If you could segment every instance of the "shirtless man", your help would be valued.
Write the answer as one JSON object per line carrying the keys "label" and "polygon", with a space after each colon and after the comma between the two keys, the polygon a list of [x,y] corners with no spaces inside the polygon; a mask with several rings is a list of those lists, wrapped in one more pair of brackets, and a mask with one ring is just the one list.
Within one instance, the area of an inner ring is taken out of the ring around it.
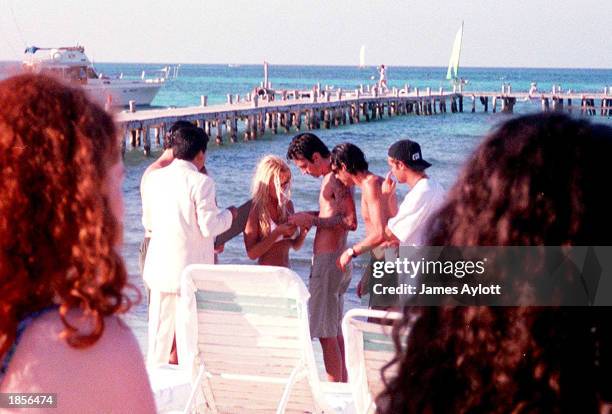
{"label": "shirtless man", "polygon": [[340,255],[345,248],[348,231],[354,231],[357,225],[354,200],[350,189],[337,180],[331,170],[330,153],[328,148],[315,134],[303,133],[294,137],[288,149],[287,156],[304,174],[308,174],[316,178],[323,177],[319,198],[319,212],[303,212],[295,214],[289,218],[289,222],[302,227],[317,227],[314,243],[312,265],[309,286],[311,297],[309,301],[309,318],[312,338],[319,338],[322,348],[325,367],[330,381],[347,381],[347,375],[344,354],[344,343],[341,330],[341,321],[343,314],[343,295],[348,288],[351,276],[350,269],[340,270],[335,264]]}
{"label": "shirtless man", "polygon": [[340,269],[345,269],[353,258],[370,251],[370,262],[357,288],[357,293],[360,298],[366,291],[367,285],[374,261],[384,259],[384,250],[382,246],[386,241],[385,230],[389,217],[389,210],[394,207],[395,198],[389,193],[382,190],[384,179],[368,171],[368,164],[363,153],[356,145],[349,143],[338,144],[332,151],[331,160],[331,167],[337,179],[348,187],[358,186],[362,191],[361,204],[361,210],[366,228],[366,235],[364,239],[344,251],[338,259],[337,264]]}

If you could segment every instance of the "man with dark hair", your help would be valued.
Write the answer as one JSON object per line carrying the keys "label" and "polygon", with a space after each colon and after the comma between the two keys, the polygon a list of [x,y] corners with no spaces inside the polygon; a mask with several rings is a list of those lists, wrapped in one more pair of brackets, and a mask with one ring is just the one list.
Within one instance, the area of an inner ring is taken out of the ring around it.
{"label": "man with dark hair", "polygon": [[389,209],[393,208],[393,199],[387,194],[383,194],[382,190],[383,178],[372,173],[368,169],[368,164],[363,153],[359,147],[350,143],[338,144],[332,151],[331,160],[331,167],[337,179],[349,187],[358,186],[361,190],[361,211],[366,227],[366,234],[364,239],[345,250],[339,258],[337,264],[341,269],[345,269],[352,259],[362,254],[370,252],[370,263],[357,289],[357,293],[361,298],[364,288],[364,278],[368,278],[374,260],[381,260],[384,256],[384,251],[380,246],[385,240],[385,229],[389,216]]}
{"label": "man with dark hair", "polygon": [[[201,128],[193,127],[187,127],[185,128],[180,128],[173,134],[172,143],[172,149],[175,159],[185,160],[193,162],[200,153],[204,156],[206,151],[209,139],[205,132]],[[198,166],[198,171],[205,163],[203,158],[202,163],[194,162],[195,165]]]}
{"label": "man with dark hair", "polygon": [[348,288],[351,276],[350,268],[343,272],[334,264],[346,246],[347,232],[356,230],[357,224],[353,196],[349,189],[335,178],[331,170],[330,153],[327,147],[315,134],[303,133],[294,137],[288,148],[287,156],[302,172],[317,178],[323,176],[319,198],[319,212],[301,212],[289,217],[289,222],[302,227],[317,227],[314,243],[312,265],[309,286],[311,297],[309,301],[309,314],[311,338],[319,338],[322,348],[325,367],[330,381],[347,381],[347,375],[344,360],[344,343],[341,330],[341,321],[343,314],[343,295]]}
{"label": "man with dark hair", "polygon": [[326,145],[314,134],[308,132],[296,135],[292,140],[288,148],[287,154],[287,158],[294,161],[304,159],[312,163],[314,163],[317,152],[319,157],[327,160],[327,163],[329,163],[330,152]]}
{"label": "man with dark hair", "polygon": [[395,142],[388,150],[388,164],[391,170],[387,176],[383,185],[383,192],[395,195],[395,183],[391,178],[391,174],[395,176],[398,182],[407,184],[411,189],[405,197],[398,210],[390,211],[391,217],[388,221],[386,232],[387,238],[403,245],[422,246],[426,237],[423,231],[428,220],[442,205],[444,198],[444,190],[439,184],[428,176],[424,171],[432,165],[423,159],[419,143],[406,139]]}
{"label": "man with dark hair", "polygon": [[149,334],[148,363],[153,364],[168,363],[175,329],[175,321],[177,298],[180,285],[180,275],[187,265],[195,263],[214,264],[214,237],[229,228],[236,215],[236,209],[232,207],[223,211],[218,208],[215,201],[215,185],[213,180],[198,171],[205,165],[208,137],[200,127],[179,128],[173,135],[172,149],[175,159],[168,167],[151,172],[144,185],[145,201],[150,208],[151,230],[152,236],[144,268],[144,280],[151,290],[151,300],[149,312]]}

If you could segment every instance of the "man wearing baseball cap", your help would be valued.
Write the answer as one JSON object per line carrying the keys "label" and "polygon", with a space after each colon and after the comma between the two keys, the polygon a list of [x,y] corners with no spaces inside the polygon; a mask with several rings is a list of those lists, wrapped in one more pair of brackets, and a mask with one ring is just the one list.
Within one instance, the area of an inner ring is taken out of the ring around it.
{"label": "man wearing baseball cap", "polygon": [[397,211],[389,211],[391,217],[388,221],[386,232],[387,239],[396,240],[402,245],[419,246],[424,244],[427,236],[424,232],[428,219],[443,205],[445,190],[424,172],[431,164],[423,159],[419,143],[407,139],[398,141],[391,145],[388,151],[388,164],[391,170],[387,175],[382,188],[383,193],[395,194],[395,182],[391,179],[391,174],[395,176],[398,182],[407,184],[410,189]]}

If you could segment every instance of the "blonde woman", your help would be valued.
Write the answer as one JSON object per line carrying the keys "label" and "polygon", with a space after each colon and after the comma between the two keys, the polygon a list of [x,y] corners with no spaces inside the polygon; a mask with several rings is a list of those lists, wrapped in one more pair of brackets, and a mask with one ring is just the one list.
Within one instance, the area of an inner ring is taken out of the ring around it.
{"label": "blonde woman", "polygon": [[280,157],[269,155],[259,161],[252,184],[252,196],[253,202],[244,233],[245,248],[250,259],[257,260],[259,264],[289,267],[289,249],[298,250],[303,244],[307,231],[287,222],[287,217],[295,212],[290,196],[291,171],[288,166]]}

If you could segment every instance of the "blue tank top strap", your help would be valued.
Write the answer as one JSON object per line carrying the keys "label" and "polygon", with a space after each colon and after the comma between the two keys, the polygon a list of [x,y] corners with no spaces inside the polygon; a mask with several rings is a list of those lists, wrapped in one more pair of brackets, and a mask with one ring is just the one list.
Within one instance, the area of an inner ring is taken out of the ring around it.
{"label": "blue tank top strap", "polygon": [[16,332],[15,338],[11,346],[6,353],[2,359],[2,363],[0,366],[0,384],[1,384],[8,369],[11,360],[15,352],[23,334],[29,325],[35,320],[42,315],[50,311],[58,309],[58,305],[53,305],[34,312],[33,312],[25,316],[19,323]]}

